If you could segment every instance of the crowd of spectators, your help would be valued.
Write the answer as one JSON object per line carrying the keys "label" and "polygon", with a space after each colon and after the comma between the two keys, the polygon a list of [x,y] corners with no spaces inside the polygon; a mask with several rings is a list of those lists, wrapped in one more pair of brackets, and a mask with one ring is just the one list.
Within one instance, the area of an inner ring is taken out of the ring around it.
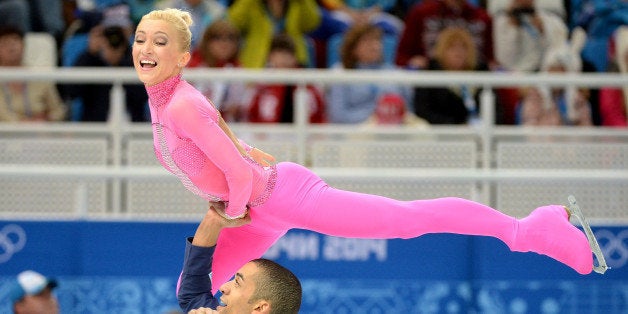
{"label": "crowd of spectators", "polygon": [[[132,44],[134,27],[143,15],[154,9],[174,7],[189,11],[193,17],[193,56],[188,68],[326,68],[330,71],[396,69],[420,73],[426,71],[477,71],[539,73],[626,72],[628,59],[628,2],[592,0],[271,0],[0,0],[0,40],[22,39],[28,33],[47,33],[55,40],[58,59],[55,66],[132,67],[129,50]],[[339,84],[327,86],[308,86],[304,91],[312,123],[365,123],[408,124],[472,124],[479,121],[479,86],[408,87],[391,84]],[[542,86],[521,86],[516,88],[494,88],[497,124],[627,126],[628,88],[549,88]],[[7,82],[0,88],[0,121],[39,120],[108,121],[110,85],[58,84],[56,93],[47,88]],[[208,79],[194,82],[230,122],[288,123],[293,121],[296,86],[224,82]],[[141,85],[124,85],[129,121],[148,122],[146,94]],[[0,66],[28,66],[19,62],[9,63],[8,52],[0,54]]]}

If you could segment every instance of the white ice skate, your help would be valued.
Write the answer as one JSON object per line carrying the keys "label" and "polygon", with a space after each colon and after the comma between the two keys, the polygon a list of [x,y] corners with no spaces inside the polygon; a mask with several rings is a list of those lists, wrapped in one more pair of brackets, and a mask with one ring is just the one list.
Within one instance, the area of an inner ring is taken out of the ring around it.
{"label": "white ice skate", "polygon": [[569,194],[568,198],[569,204],[568,209],[572,215],[576,217],[580,223],[585,233],[592,251],[595,256],[597,260],[597,266],[594,265],[593,270],[598,273],[603,274],[609,268],[606,263],[605,259],[597,241],[594,234],[591,229],[589,224],[579,207],[574,196]]}

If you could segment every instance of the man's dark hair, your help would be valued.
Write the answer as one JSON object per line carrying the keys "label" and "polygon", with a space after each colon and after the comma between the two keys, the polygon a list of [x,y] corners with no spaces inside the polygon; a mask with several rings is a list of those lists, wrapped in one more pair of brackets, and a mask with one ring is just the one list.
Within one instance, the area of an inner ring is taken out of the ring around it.
{"label": "man's dark hair", "polygon": [[296,54],[296,48],[295,44],[293,40],[289,35],[282,33],[275,35],[272,39],[270,49],[270,51],[283,51],[292,54]]}
{"label": "man's dark hair", "polygon": [[255,291],[249,300],[250,303],[260,300],[267,300],[271,305],[271,314],[297,314],[300,308],[302,297],[302,288],[299,280],[291,271],[275,262],[267,259],[256,259],[252,261],[259,268],[259,272],[256,276],[256,287]]}
{"label": "man's dark hair", "polygon": [[19,37],[23,39],[25,35],[23,31],[16,27],[11,25],[7,25],[3,26],[0,26],[0,37],[2,37],[10,35],[14,35]]}

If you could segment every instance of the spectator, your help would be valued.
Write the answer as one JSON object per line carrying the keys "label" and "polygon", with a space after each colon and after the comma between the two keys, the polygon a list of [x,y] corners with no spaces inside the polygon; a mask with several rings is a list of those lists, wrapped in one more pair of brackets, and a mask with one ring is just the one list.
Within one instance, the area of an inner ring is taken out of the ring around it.
{"label": "spectator", "polygon": [[[130,42],[127,34],[128,29],[117,24],[111,25],[105,20],[90,30],[88,48],[78,58],[74,65],[78,67],[133,67]],[[93,121],[107,121],[109,114],[111,84],[82,84],[66,86],[69,98],[80,98],[82,103],[82,113],[79,120],[84,122]],[[126,108],[132,122],[142,122],[147,121],[147,101],[148,97],[142,84],[124,84]]]}
{"label": "spectator", "polygon": [[535,5],[535,0],[511,0],[507,10],[498,12],[494,17],[494,27],[493,32],[496,58],[498,63],[507,70],[522,72],[535,72],[540,69],[543,56],[552,44],[566,41],[568,37],[567,25],[559,16]]}
{"label": "spectator", "polygon": [[[210,207],[197,229],[194,236],[187,239],[186,244],[185,257],[177,295],[181,308],[188,313],[256,313],[297,314],[301,304],[302,292],[301,284],[296,276],[287,269],[272,261],[265,259],[256,259],[245,264],[236,274],[235,278],[219,287],[222,293],[221,302],[211,294],[212,288],[212,281],[210,276],[214,252],[217,247],[218,237],[223,229],[242,227],[250,222],[250,216],[232,220],[224,218],[216,212],[215,206],[220,206],[223,211],[225,206],[220,203],[210,203]],[[209,310],[218,308],[218,312]]]}
{"label": "spectator", "polygon": [[[257,87],[251,103],[248,117],[250,122],[275,122],[291,123],[294,119],[294,104],[296,88],[294,85],[262,84]],[[266,67],[270,69],[293,69],[299,67],[296,55],[296,49],[294,43],[290,37],[286,35],[278,35],[273,38]],[[309,121],[312,123],[319,123],[326,122],[325,106],[321,92],[315,86],[307,86],[307,105],[309,112]]]}
{"label": "spectator", "polygon": [[399,35],[402,31],[404,27],[403,21],[389,12],[393,7],[396,1],[382,0],[371,0],[367,1],[349,0],[320,0],[321,6],[328,10],[333,18],[345,24],[347,29],[356,24],[363,24],[367,23],[376,25],[383,29],[387,34]]}
{"label": "spectator", "polygon": [[[59,121],[64,119],[67,111],[55,85],[51,82],[39,81],[15,81],[0,83],[0,121]],[[23,67],[24,45],[24,35],[18,28],[10,26],[0,27],[0,66],[18,68]]]}
{"label": "spectator", "polygon": [[425,127],[430,124],[425,120],[416,116],[412,111],[407,109],[407,103],[401,96],[394,94],[387,94],[380,98],[373,113],[366,123],[368,125],[392,126],[397,125],[416,126]]}
{"label": "spectator", "polygon": [[[330,123],[362,123],[368,120],[375,112],[378,102],[395,97],[398,101],[402,101],[407,107],[409,96],[409,90],[401,86],[390,84],[335,84],[329,87],[327,96],[328,116]],[[383,45],[382,40],[383,32],[379,27],[368,24],[354,26],[348,30],[341,47],[341,55],[342,65],[337,65],[336,69],[365,70],[379,70],[394,69],[383,61]]]}
{"label": "spectator", "polygon": [[[599,101],[601,120],[601,126],[622,127],[628,127],[628,87],[602,87],[599,92],[600,101]],[[610,64],[608,72],[626,74],[628,71],[628,26],[619,27],[612,38],[610,52]]]}
{"label": "spectator", "polygon": [[397,49],[396,62],[399,66],[414,69],[422,69],[428,67],[429,59],[433,56],[432,51],[440,31],[448,27],[455,26],[467,29],[471,32],[473,40],[477,47],[477,63],[484,63],[494,67],[492,32],[492,22],[490,17],[484,9],[471,5],[465,0],[424,0],[412,7],[405,20],[406,26],[402,35]]}
{"label": "spectator", "polygon": [[[589,126],[593,125],[591,113],[591,105],[588,99],[588,90],[573,87],[561,88],[551,88],[544,86],[529,88],[517,110],[517,118],[518,124],[527,125],[547,125],[551,126],[566,125]],[[580,53],[586,39],[586,35],[582,29],[578,28],[572,34],[572,38],[570,42],[559,44],[549,50],[544,57],[541,71],[549,73],[579,73],[582,69],[582,62]]]}
{"label": "spectator", "polygon": [[194,23],[190,28],[192,32],[192,46],[193,48],[197,46],[204,31],[213,22],[226,16],[226,6],[217,0],[166,0],[164,1],[160,1],[156,7],[157,9],[172,8],[177,8],[189,12],[192,16]]}
{"label": "spectator", "polygon": [[315,0],[236,0],[228,10],[228,17],[240,30],[244,40],[239,59],[245,68],[263,68],[267,61],[273,36],[283,33],[289,35],[295,43],[297,60],[300,65],[304,66],[310,63],[306,34],[316,29],[321,24],[321,12]]}
{"label": "spectator", "polygon": [[[414,91],[414,109],[416,114],[432,124],[459,124],[474,123],[479,121],[479,89],[468,85],[446,87],[417,87]],[[473,40],[472,34],[464,28],[456,27],[445,28],[439,35],[434,50],[434,57],[428,61],[427,70],[446,71],[488,71],[487,65],[478,62],[476,57],[478,52]],[[500,118],[500,112],[496,115]]]}
{"label": "spectator", "polygon": [[328,51],[335,48],[346,31],[353,26],[367,23],[376,25],[383,29],[385,33],[396,41],[400,35],[404,27],[403,20],[387,11],[394,7],[395,1],[383,0],[355,1],[356,0],[318,0],[321,7],[322,20],[318,28],[307,35],[313,40],[315,52],[315,66],[321,68],[325,68],[334,63],[333,57],[329,60]]}
{"label": "spectator", "polygon": [[580,1],[571,1],[572,23],[571,22],[572,29],[576,27],[581,27],[586,31],[587,37],[587,41],[582,51],[582,59],[591,63],[596,71],[605,71],[608,64],[608,42],[617,28],[623,25],[628,25],[628,1],[578,0]]}
{"label": "spectator", "polygon": [[134,26],[138,24],[142,16],[155,9],[158,3],[162,3],[162,0],[123,0],[129,6],[130,12],[130,18]]}
{"label": "spectator", "polygon": [[[238,59],[240,36],[239,31],[231,22],[226,19],[221,19],[212,23],[204,32],[198,47],[193,52],[189,67],[229,68],[240,67],[240,63]],[[245,121],[250,97],[246,84],[239,82],[224,82],[213,79],[209,79],[205,81],[199,81],[194,83],[195,87],[209,99],[220,112],[225,121]]]}
{"label": "spectator", "polygon": [[57,299],[53,292],[58,285],[57,281],[52,278],[47,278],[41,274],[31,270],[27,270],[20,273],[11,287],[9,293],[13,306],[13,312],[16,314],[55,314],[59,313],[59,307]]}
{"label": "spectator", "polygon": [[60,42],[65,27],[65,23],[62,12],[62,1],[30,0],[0,0],[0,26],[12,26],[18,28],[22,33],[35,32],[47,32]]}
{"label": "spectator", "polygon": [[29,0],[30,11],[31,29],[32,32],[45,32],[50,34],[60,43],[62,39],[64,31],[66,27],[65,21],[63,15],[62,1],[36,0]]}
{"label": "spectator", "polygon": [[31,29],[30,8],[27,2],[23,0],[0,0],[0,26],[12,26],[16,28],[23,33],[29,32]]}

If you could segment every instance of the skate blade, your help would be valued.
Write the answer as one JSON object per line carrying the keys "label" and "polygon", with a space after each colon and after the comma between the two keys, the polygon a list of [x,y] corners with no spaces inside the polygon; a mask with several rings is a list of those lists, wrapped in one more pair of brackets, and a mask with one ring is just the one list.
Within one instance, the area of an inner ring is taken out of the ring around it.
{"label": "skate blade", "polygon": [[607,266],[605,259],[597,241],[594,234],[591,229],[589,224],[579,207],[573,194],[568,196],[569,205],[568,207],[571,212],[571,214],[577,218],[583,228],[590,245],[591,249],[597,260],[597,266],[594,265],[593,270],[600,274],[604,274],[606,270],[611,268]]}

